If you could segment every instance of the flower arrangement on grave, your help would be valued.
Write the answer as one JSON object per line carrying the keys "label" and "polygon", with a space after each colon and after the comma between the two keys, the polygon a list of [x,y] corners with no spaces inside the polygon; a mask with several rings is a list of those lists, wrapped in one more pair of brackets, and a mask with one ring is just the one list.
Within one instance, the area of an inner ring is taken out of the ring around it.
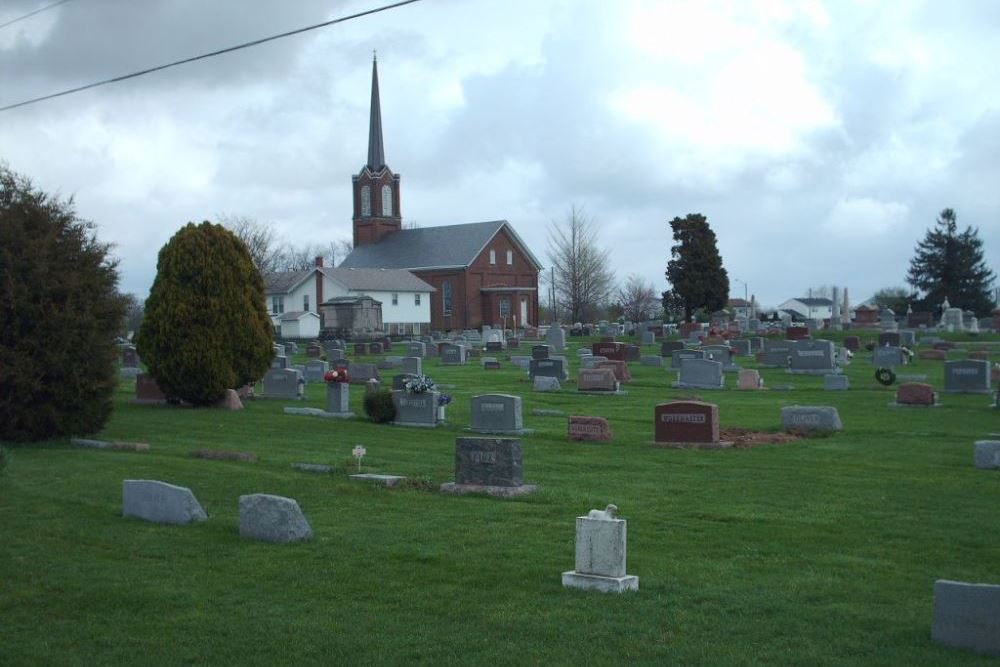
{"label": "flower arrangement on grave", "polygon": [[901,349],[902,353],[906,358],[906,362],[908,363],[912,361],[914,356],[914,352],[910,348],[903,346]]}
{"label": "flower arrangement on grave", "polygon": [[438,398],[438,406],[443,407],[449,405],[452,401],[452,396],[447,394],[441,393]]}
{"label": "flower arrangement on grave", "polygon": [[895,382],[896,376],[891,368],[881,367],[875,370],[875,380],[884,386],[890,386]]}
{"label": "flower arrangement on grave", "polygon": [[436,386],[434,382],[430,377],[422,375],[416,375],[407,379],[403,384],[403,389],[408,393],[415,394],[419,394],[431,392],[435,390]]}
{"label": "flower arrangement on grave", "polygon": [[343,368],[338,368],[333,370],[327,371],[324,375],[325,382],[329,384],[344,383],[349,383],[349,378],[347,370]]}

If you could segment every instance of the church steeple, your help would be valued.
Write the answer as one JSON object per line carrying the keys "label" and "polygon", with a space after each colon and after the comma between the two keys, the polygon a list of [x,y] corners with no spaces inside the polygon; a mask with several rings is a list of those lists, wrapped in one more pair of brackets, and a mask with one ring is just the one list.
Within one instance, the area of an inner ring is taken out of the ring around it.
{"label": "church steeple", "polygon": [[353,226],[353,238],[355,247],[366,244],[377,243],[387,235],[400,231],[402,227],[400,207],[400,176],[392,172],[385,163],[383,142],[377,62],[373,56],[368,151],[367,162],[356,176],[352,176],[354,205]]}
{"label": "church steeple", "polygon": [[377,59],[373,54],[370,114],[368,155],[367,167],[374,172],[380,170],[385,164],[381,119],[377,65]]}

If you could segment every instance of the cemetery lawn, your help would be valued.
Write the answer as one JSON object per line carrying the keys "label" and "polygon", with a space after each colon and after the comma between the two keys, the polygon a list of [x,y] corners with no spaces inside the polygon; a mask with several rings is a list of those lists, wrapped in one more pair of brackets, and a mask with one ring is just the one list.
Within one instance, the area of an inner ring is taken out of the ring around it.
{"label": "cemetery lawn", "polygon": [[[123,380],[104,439],[147,442],[152,451],[139,453],[72,448],[67,440],[10,448],[10,463],[0,477],[0,664],[456,664],[955,665],[996,664],[985,657],[936,645],[930,639],[934,580],[941,578],[1000,584],[1000,473],[972,467],[972,442],[1000,429],[1000,415],[987,396],[941,394],[941,408],[890,409],[895,390],[877,386],[863,350],[848,369],[850,392],[823,392],[822,379],[762,369],[766,385],[794,384],[790,391],[741,392],[728,372],[725,391],[671,390],[675,372],[632,364],[627,396],[576,395],[573,381],[557,394],[533,393],[524,373],[505,360],[502,371],[483,372],[475,360],[462,367],[443,367],[433,358],[423,368],[454,397],[446,426],[435,430],[376,425],[362,420],[361,387],[352,387],[351,404],[359,419],[343,421],[283,415],[287,401],[249,400],[242,412],[129,405],[135,383]],[[436,489],[453,478],[455,437],[466,435],[471,396],[490,392],[518,394],[524,398],[524,422],[536,433],[522,438],[525,482],[541,486],[536,494],[514,499],[442,495]],[[721,426],[777,432],[781,405],[836,405],[846,428],[838,434],[784,444],[716,451],[653,449],[653,405],[692,393],[720,406]],[[564,589],[559,576],[574,566],[574,517],[613,502],[628,522],[628,574],[639,575],[639,592],[615,596]],[[297,498],[315,533],[311,542],[274,546],[239,538],[238,496],[258,491]],[[120,517],[122,479],[156,479],[191,488],[210,517],[190,526],[163,526]],[[533,416],[538,408],[609,418],[614,437],[611,443],[568,442],[566,417]],[[390,490],[348,479],[353,445],[366,445],[365,471],[407,475],[409,484]],[[202,460],[189,456],[197,448],[256,452],[257,463]],[[943,387],[942,362],[917,361],[899,372],[926,375],[935,388]],[[331,464],[336,472],[325,476],[293,470],[292,462]],[[306,407],[325,407],[325,387],[308,385]],[[577,338],[567,353],[575,379]]]}

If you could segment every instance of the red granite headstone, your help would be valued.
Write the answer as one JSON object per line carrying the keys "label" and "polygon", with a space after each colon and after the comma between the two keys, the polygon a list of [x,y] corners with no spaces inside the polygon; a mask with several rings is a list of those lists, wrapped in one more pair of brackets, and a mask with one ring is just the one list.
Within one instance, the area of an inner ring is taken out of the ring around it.
{"label": "red granite headstone", "polygon": [[931,350],[920,350],[918,353],[919,359],[924,360],[936,360],[943,361],[947,359],[947,350],[933,349]]}
{"label": "red granite headstone", "polygon": [[897,390],[896,403],[903,405],[914,405],[933,406],[935,403],[935,393],[932,386],[926,383],[911,382],[901,384]]}
{"label": "red granite headstone", "polygon": [[689,323],[687,322],[679,324],[678,329],[680,337],[684,339],[688,339],[692,333],[699,332],[703,329],[700,323]]}
{"label": "red granite headstone", "polygon": [[857,352],[861,347],[860,340],[858,336],[846,336],[844,339],[844,347],[848,350],[852,352]]}
{"label": "red granite headstone", "polygon": [[618,389],[618,381],[612,368],[592,368],[590,369],[580,369],[578,376],[578,391],[606,391],[613,392]]}
{"label": "red granite headstone", "polygon": [[609,360],[608,361],[598,362],[595,368],[607,368],[612,370],[619,383],[624,383],[631,382],[632,377],[625,361]]}
{"label": "red granite headstone", "polygon": [[570,440],[579,441],[610,441],[612,437],[609,422],[604,418],[598,417],[576,416],[570,416],[568,424],[568,436]]}
{"label": "red granite headstone", "polygon": [[610,360],[625,361],[625,345],[620,342],[599,342],[592,345],[592,352],[594,356],[603,356]]}
{"label": "red granite headstone", "polygon": [[719,443],[719,417],[717,405],[698,401],[673,401],[655,406],[655,442],[664,444],[677,443]]}
{"label": "red granite headstone", "polygon": [[791,326],[786,329],[786,339],[791,340],[797,340],[809,338],[809,330],[807,327],[797,326]]}
{"label": "red granite headstone", "polygon": [[938,350],[943,350],[947,351],[955,348],[956,346],[954,342],[950,341],[940,341],[933,344],[933,349]]}

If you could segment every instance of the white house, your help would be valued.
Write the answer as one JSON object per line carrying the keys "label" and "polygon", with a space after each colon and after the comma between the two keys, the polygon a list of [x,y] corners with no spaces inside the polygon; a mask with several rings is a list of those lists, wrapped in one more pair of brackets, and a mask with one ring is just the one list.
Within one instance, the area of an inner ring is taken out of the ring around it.
{"label": "white house", "polygon": [[799,297],[790,299],[784,302],[777,307],[777,311],[784,311],[790,314],[794,320],[800,321],[810,319],[826,320],[832,318],[833,301],[828,298]]}
{"label": "white house", "polygon": [[[400,269],[353,269],[324,267],[322,258],[317,258],[314,268],[299,271],[276,273],[265,276],[265,291],[268,310],[275,326],[281,328],[282,337],[309,338],[318,334],[321,323],[318,306],[328,299],[346,296],[369,296],[382,303],[382,320],[387,334],[417,334],[429,331],[431,318],[430,296],[435,289],[409,271]],[[311,331],[312,324],[295,315],[296,324],[287,324],[283,317],[284,313],[310,313],[316,317],[316,334],[292,336],[284,334],[286,330]]]}

